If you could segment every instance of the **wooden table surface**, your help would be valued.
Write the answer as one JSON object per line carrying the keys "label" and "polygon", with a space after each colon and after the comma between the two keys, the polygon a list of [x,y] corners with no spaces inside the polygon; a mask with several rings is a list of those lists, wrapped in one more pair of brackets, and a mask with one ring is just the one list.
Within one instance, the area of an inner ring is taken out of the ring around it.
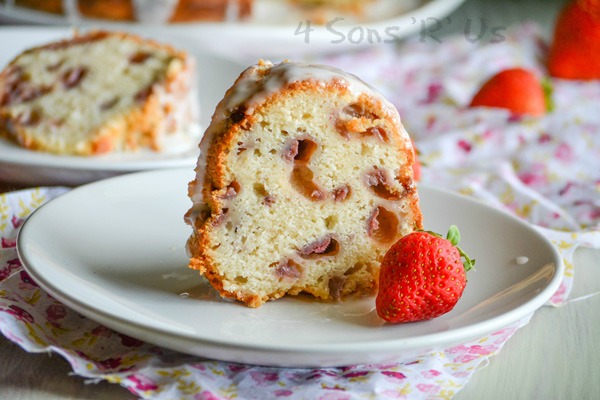
{"label": "wooden table surface", "polygon": [[[594,296],[578,301],[573,301],[559,308],[544,307],[536,312],[529,324],[518,331],[499,354],[491,358],[489,363],[476,372],[465,388],[457,395],[455,399],[600,399],[600,296]],[[129,399],[134,397],[124,389],[116,385],[106,383],[86,384],[83,378],[70,375],[70,366],[59,355],[29,354],[0,335],[0,399]],[[480,18],[485,18],[490,26],[505,27],[528,20],[538,21],[548,33],[553,25],[556,15],[565,0],[504,1],[488,0],[467,0],[451,17],[443,33],[463,32],[467,20],[476,21]],[[600,250],[579,249],[575,257],[575,283],[571,299],[600,291]],[[12,184],[8,185],[0,182],[0,192],[17,188]]]}

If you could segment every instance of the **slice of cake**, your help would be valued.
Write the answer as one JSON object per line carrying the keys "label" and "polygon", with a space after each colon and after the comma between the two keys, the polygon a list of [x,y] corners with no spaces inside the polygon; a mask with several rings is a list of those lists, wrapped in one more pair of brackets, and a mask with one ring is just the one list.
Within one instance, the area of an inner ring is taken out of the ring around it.
{"label": "slice of cake", "polygon": [[125,33],[96,31],[25,51],[14,59],[0,74],[0,133],[13,139],[20,145],[30,149],[70,155],[91,155],[117,151],[130,151],[145,147],[161,152],[175,135],[187,135],[198,118],[197,94],[194,87],[195,71],[194,62],[185,52]]}
{"label": "slice of cake", "polygon": [[193,203],[185,218],[194,229],[187,246],[191,256],[190,267],[200,271],[223,296],[239,300],[251,307],[257,307],[269,300],[305,292],[322,299],[338,299],[349,294],[373,294],[376,290],[380,259],[395,240],[423,225],[412,168],[414,156],[410,138],[402,126],[396,109],[370,87],[355,77],[333,68],[286,62],[275,65],[268,62],[261,62],[243,72],[216,108],[212,121],[201,142],[196,179],[189,184],[189,195]]}

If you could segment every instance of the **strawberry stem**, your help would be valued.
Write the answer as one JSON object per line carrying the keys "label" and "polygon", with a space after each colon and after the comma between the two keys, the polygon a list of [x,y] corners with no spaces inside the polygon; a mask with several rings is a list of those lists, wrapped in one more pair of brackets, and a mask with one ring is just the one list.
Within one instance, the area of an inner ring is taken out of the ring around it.
{"label": "strawberry stem", "polygon": [[453,246],[457,246],[461,240],[461,236],[457,226],[455,225],[451,225],[447,233],[446,238],[448,240],[452,243]]}
{"label": "strawberry stem", "polygon": [[546,106],[546,112],[550,112],[554,111],[555,105],[553,98],[553,94],[554,90],[551,80],[548,78],[543,78],[541,82],[542,88],[543,89]]}
{"label": "strawberry stem", "polygon": [[460,247],[456,246],[460,254],[464,259],[463,264],[464,267],[466,272],[470,271],[470,270],[474,269],[475,264],[476,260],[475,259],[471,259]]}

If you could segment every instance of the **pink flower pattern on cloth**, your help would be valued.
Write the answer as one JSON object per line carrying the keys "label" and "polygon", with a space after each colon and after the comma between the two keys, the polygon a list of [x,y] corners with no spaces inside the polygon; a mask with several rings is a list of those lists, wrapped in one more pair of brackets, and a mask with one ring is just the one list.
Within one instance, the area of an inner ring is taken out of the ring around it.
{"label": "pink flower pattern on cloth", "polygon": [[[503,110],[469,109],[465,106],[479,84],[491,74],[505,67],[524,66],[543,74],[542,60],[546,47],[534,26],[524,26],[506,36],[503,42],[473,44],[462,37],[447,38],[440,44],[421,43],[416,37],[396,47],[390,45],[360,53],[326,58],[317,61],[336,65],[356,74],[382,91],[397,107],[420,152],[423,169],[423,181],[479,198],[494,206],[508,211],[531,223],[556,244],[567,266],[562,285],[549,303],[557,306],[567,300],[574,276],[573,253],[578,246],[600,247],[600,113],[596,111],[600,96],[600,82],[554,81],[556,111],[542,118],[517,117]],[[340,368],[306,369],[267,368],[201,359],[158,347],[116,332],[78,314],[60,303],[36,285],[23,269],[15,249],[18,230],[29,215],[45,202],[66,192],[66,188],[39,188],[0,195],[0,329],[5,337],[29,352],[56,352],[69,361],[75,374],[87,378],[120,384],[141,398],[214,400],[239,399],[307,399],[330,400],[363,399],[450,399],[467,383],[472,374],[498,352],[515,331],[527,324],[530,317],[480,339],[407,361],[382,365],[359,365]]]}

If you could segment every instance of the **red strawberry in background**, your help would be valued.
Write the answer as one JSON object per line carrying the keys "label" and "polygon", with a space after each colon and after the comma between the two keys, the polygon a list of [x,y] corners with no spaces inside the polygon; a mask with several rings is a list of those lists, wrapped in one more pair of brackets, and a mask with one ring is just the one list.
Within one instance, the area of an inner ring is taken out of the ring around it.
{"label": "red strawberry in background", "polygon": [[414,152],[414,160],[412,166],[413,173],[413,177],[415,181],[420,181],[421,177],[421,164],[419,158],[419,152],[417,148],[415,146],[413,141],[411,140]]}
{"label": "red strawberry in background", "polygon": [[557,19],[547,62],[548,73],[552,76],[567,79],[591,80],[600,78],[600,0],[577,0],[571,2],[562,10]]}
{"label": "red strawberry in background", "polygon": [[381,263],[378,293],[376,299],[376,309],[379,316],[390,323],[412,322],[435,318],[452,310],[461,296],[466,285],[466,272],[474,266],[475,261],[470,259],[457,245],[460,240],[460,234],[457,227],[453,225],[449,230],[446,239],[432,232],[416,231],[403,237],[388,250]]}
{"label": "red strawberry in background", "polygon": [[548,85],[544,85],[533,72],[523,68],[514,68],[504,70],[491,77],[488,81],[483,84],[470,103],[470,107],[491,107],[509,109],[513,114],[522,115],[526,114],[534,116],[541,116],[551,109],[551,89]]}
{"label": "red strawberry in background", "polygon": [[421,177],[421,164],[418,157],[418,153],[416,151],[415,153],[415,158],[412,166],[413,172],[413,176],[415,181],[420,181]]}

